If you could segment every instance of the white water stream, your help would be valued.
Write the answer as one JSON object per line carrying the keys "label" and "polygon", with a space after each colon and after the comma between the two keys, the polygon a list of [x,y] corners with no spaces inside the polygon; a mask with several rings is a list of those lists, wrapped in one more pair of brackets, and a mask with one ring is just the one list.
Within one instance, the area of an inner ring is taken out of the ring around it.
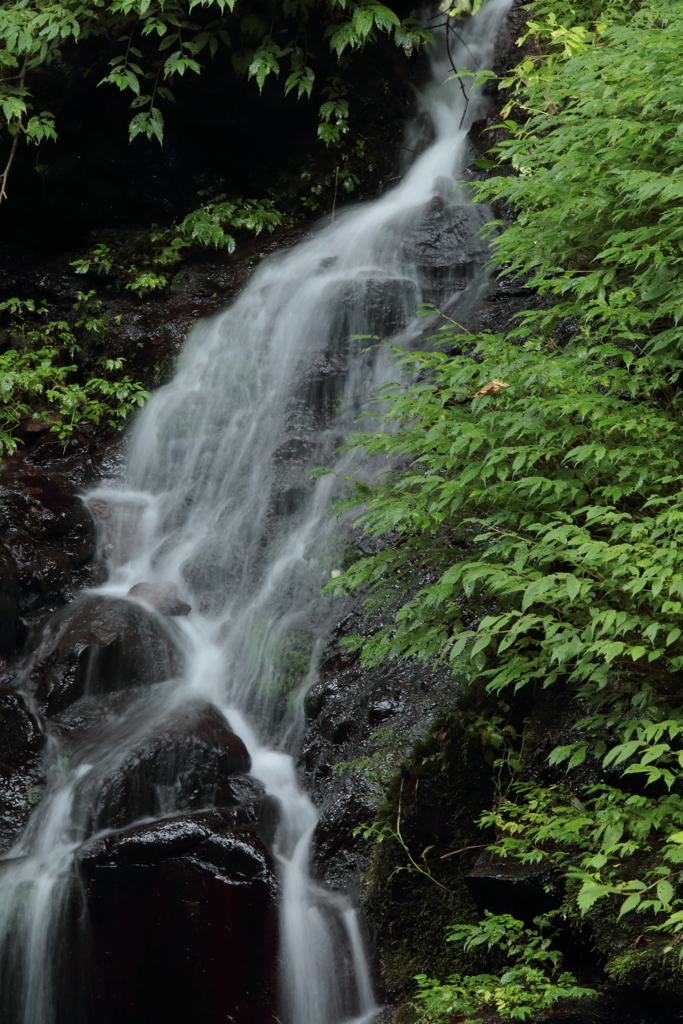
{"label": "white water stream", "polygon": [[[338,1024],[342,1021],[371,1021],[377,1010],[357,914],[344,897],[323,888],[309,874],[309,845],[319,814],[299,784],[293,759],[301,729],[300,702],[282,699],[283,653],[302,638],[312,664],[337,616],[334,603],[319,592],[344,555],[337,522],[323,516],[338,486],[332,475],[310,483],[307,468],[335,462],[341,476],[350,471],[349,456],[333,456],[377,385],[392,377],[392,362],[347,339],[355,333],[376,333],[407,346],[419,333],[414,313],[421,300],[437,301],[452,310],[482,284],[471,253],[452,271],[439,267],[438,257],[425,258],[424,211],[433,209],[471,237],[487,216],[454,187],[468,160],[467,128],[482,112],[482,100],[473,96],[462,125],[464,102],[443,47],[432,61],[432,78],[418,96],[420,114],[406,148],[423,147],[396,188],[374,201],[343,212],[306,242],[262,264],[237,300],[219,316],[197,325],[185,347],[174,380],[154,394],[135,427],[125,488],[89,495],[114,509],[109,521],[110,577],[101,594],[123,596],[140,581],[172,581],[188,598],[194,611],[181,622],[187,657],[186,676],[164,689],[164,709],[200,695],[219,707],[250,752],[253,774],[279,802],[281,818],[274,846],[283,888],[280,911],[282,1016],[287,1024]],[[74,852],[89,834],[84,784],[98,780],[106,765],[121,760],[143,727],[131,722],[72,772],[55,756],[49,790],[17,846],[5,856],[0,882],[0,983],[22,980],[7,1024],[54,1024],[55,988],[51,971]],[[456,64],[473,70],[488,66],[511,0],[488,0],[477,17],[458,27],[465,40],[450,47]],[[433,140],[424,148],[425,130]]]}

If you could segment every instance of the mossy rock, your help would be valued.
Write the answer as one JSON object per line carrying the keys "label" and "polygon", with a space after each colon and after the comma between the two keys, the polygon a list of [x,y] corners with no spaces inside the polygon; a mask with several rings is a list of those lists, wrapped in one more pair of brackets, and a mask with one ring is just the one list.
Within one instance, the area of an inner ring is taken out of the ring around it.
{"label": "mossy rock", "polygon": [[379,932],[379,957],[384,981],[391,995],[402,999],[414,989],[413,977],[420,972],[441,979],[456,971],[474,972],[482,969],[482,958],[447,942],[447,928],[453,924],[474,922],[479,918],[465,879],[479,851],[470,849],[442,859],[445,855],[489,840],[474,823],[482,811],[492,805],[494,790],[491,768],[485,757],[481,736],[471,728],[472,699],[451,706],[434,722],[427,737],[416,745],[410,758],[392,784],[378,821],[395,828],[400,809],[400,831],[415,861],[428,869],[432,878],[415,870],[399,842],[389,837],[374,847],[369,870],[366,913]]}

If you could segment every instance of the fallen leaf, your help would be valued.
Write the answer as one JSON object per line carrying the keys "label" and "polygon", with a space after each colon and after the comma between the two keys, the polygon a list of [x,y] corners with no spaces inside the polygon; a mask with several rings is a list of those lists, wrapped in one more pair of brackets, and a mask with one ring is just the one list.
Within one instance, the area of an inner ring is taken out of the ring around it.
{"label": "fallen leaf", "polygon": [[504,389],[509,387],[510,385],[495,377],[493,380],[484,386],[472,395],[472,397],[485,396],[483,395],[495,394]]}

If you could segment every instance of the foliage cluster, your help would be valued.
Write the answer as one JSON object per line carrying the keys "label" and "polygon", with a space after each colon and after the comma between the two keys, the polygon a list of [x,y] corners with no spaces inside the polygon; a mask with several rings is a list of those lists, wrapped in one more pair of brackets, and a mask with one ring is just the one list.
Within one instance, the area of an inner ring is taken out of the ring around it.
{"label": "foliage cluster", "polygon": [[[53,90],[43,88],[51,66],[77,66],[79,49],[97,43],[87,51],[96,68],[109,61],[98,85],[123,92],[131,99],[130,141],[139,136],[164,143],[164,114],[186,76],[197,74],[222,51],[229,55],[235,74],[254,81],[260,91],[268,79],[282,78],[282,93],[315,100],[319,108],[318,137],[337,165],[333,188],[352,192],[358,182],[357,164],[364,159],[364,141],[351,134],[349,90],[344,75],[357,53],[383,39],[407,55],[432,37],[413,18],[403,19],[377,0],[287,0],[285,4],[240,0],[12,0],[0,6],[0,139],[8,155],[0,176],[0,203],[8,198],[8,181],[20,146],[55,140],[60,126]],[[121,373],[121,360],[104,360],[97,377],[85,371],[80,334],[70,321],[54,320],[40,301],[22,304],[13,300],[1,308],[16,315],[9,334],[19,339],[0,355],[2,419],[0,451],[11,452],[16,445],[16,428],[35,411],[62,438],[83,423],[122,422],[132,407],[145,399],[144,387]],[[273,199],[251,199],[228,195],[214,183],[198,195],[198,205],[172,226],[139,233],[133,254],[123,252],[128,246],[100,238],[90,252],[73,262],[75,272],[109,278],[140,296],[165,288],[171,277],[169,271],[191,247],[213,246],[233,252],[236,232],[260,233],[284,223]],[[316,185],[308,168],[304,185],[309,208],[317,209]]]}
{"label": "foliage cluster", "polygon": [[85,377],[74,361],[83,348],[78,340],[102,333],[106,327],[106,315],[91,294],[79,293],[72,322],[52,319],[49,306],[29,300],[10,299],[0,305],[0,312],[9,312],[12,318],[8,333],[11,346],[0,353],[0,454],[12,454],[17,448],[17,429],[24,420],[38,420],[62,440],[79,430],[105,423],[112,428],[119,428],[136,406],[141,406],[148,396],[142,384],[121,373],[124,359],[100,359],[101,377]]}
{"label": "foliage cluster", "polygon": [[511,966],[499,975],[482,974],[465,976],[453,974],[443,986],[422,974],[417,976],[418,989],[417,1001],[421,1008],[421,1019],[427,1024],[456,1016],[462,1024],[479,1024],[482,1012],[494,1010],[499,1016],[513,1020],[525,1020],[539,1011],[550,1011],[560,1000],[596,997],[595,990],[578,986],[573,975],[561,970],[562,954],[551,946],[552,934],[542,935],[542,928],[549,929],[549,921],[541,919],[535,920],[536,929],[528,928],[510,915],[494,915],[486,911],[483,920],[477,925],[456,925],[451,927],[447,941],[464,943],[465,950],[484,945],[488,951],[499,950],[512,961]]}
{"label": "foliage cluster", "polygon": [[[396,430],[357,436],[350,444],[399,466],[374,486],[353,481],[344,507],[365,506],[357,525],[372,536],[388,535],[392,542],[330,583],[331,590],[359,589],[377,604],[405,595],[396,619],[368,641],[355,640],[369,665],[390,656],[449,662],[465,686],[483,678],[490,693],[510,702],[523,688],[562,690],[572,717],[569,733],[551,752],[549,771],[567,769],[566,783],[546,786],[524,778],[525,762],[510,765],[514,781],[480,823],[497,830],[496,852],[525,861],[547,860],[568,885],[566,912],[594,920],[601,907],[651,936],[673,982],[682,946],[683,768],[681,673],[683,666],[683,468],[681,226],[683,2],[561,4],[539,0],[529,27],[539,45],[500,85],[510,90],[506,138],[487,156],[503,171],[478,184],[479,198],[510,202],[518,217],[494,242],[494,265],[526,279],[542,300],[506,335],[466,333],[446,318],[434,322],[433,351],[398,355],[408,379],[380,395]],[[452,984],[445,1015],[475,1013],[472,979]],[[433,1013],[445,993],[423,981],[422,1003]],[[632,954],[645,956],[647,939]]]}
{"label": "foliage cluster", "polygon": [[194,246],[211,246],[233,253],[236,245],[236,238],[228,229],[258,235],[264,230],[271,232],[283,223],[283,218],[270,200],[245,200],[240,197],[229,201],[224,194],[218,194],[187,214],[179,223],[168,228],[156,228],[140,233],[139,246],[132,245],[138,251],[130,262],[131,238],[127,237],[126,254],[110,242],[100,241],[84,256],[71,262],[77,274],[92,274],[120,281],[124,287],[142,297],[153,291],[165,288],[169,282],[168,273],[182,257],[183,252]]}
{"label": "foliage cluster", "polygon": [[244,0],[11,0],[0,8],[0,104],[6,129],[13,138],[9,160],[0,179],[0,200],[6,197],[7,178],[20,140],[35,142],[57,137],[55,112],[37,105],[34,84],[49,65],[62,60],[69,49],[93,38],[107,40],[114,46],[107,73],[99,82],[130,95],[133,114],[128,130],[131,140],[140,135],[163,142],[164,130],[163,106],[175,101],[174,91],[185,74],[197,74],[222,48],[229,52],[235,72],[255,81],[261,90],[269,76],[285,75],[284,92],[307,98],[319,89],[320,111],[319,136],[326,145],[339,146],[348,130],[349,108],[343,81],[334,76],[318,87],[315,68],[326,67],[325,55],[331,53],[341,65],[380,36],[388,37],[407,54],[431,37],[413,18],[401,20],[394,11],[376,0],[296,0],[265,4]]}
{"label": "foliage cluster", "polygon": [[359,89],[350,86],[349,75],[360,52],[387,43],[408,57],[432,36],[412,18],[402,19],[389,7],[375,0],[290,0],[283,4],[253,0],[12,0],[0,7],[0,138],[7,160],[0,170],[0,203],[8,197],[8,180],[21,146],[54,140],[61,129],[53,88],[45,88],[51,66],[77,68],[81,53],[87,54],[83,74],[97,74],[101,88],[122,91],[131,100],[130,140],[140,136],[164,142],[164,113],[179,95],[183,80],[202,72],[216,58],[228,72],[254,81],[261,91],[268,80],[282,92],[315,102],[319,113],[318,135],[320,154],[298,170],[295,183],[283,174],[282,188],[271,190],[269,199],[224,195],[225,187],[200,190],[195,208],[171,227],[149,231],[132,258],[127,259],[100,238],[90,253],[76,261],[78,271],[112,276],[140,296],[165,287],[170,281],[169,269],[192,247],[215,246],[233,251],[236,231],[254,233],[275,228],[293,213],[298,216],[336,205],[337,195],[354,191],[371,159],[369,142],[351,128]]}

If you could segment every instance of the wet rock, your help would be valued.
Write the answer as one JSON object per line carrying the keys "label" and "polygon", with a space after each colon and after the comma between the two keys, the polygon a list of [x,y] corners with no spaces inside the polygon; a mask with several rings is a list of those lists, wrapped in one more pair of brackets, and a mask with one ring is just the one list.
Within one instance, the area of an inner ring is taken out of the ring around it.
{"label": "wet rock", "polygon": [[[317,354],[308,360],[300,375],[300,382],[291,401],[299,403],[314,414],[320,422],[327,421],[334,416],[335,409],[342,396],[349,368],[346,353],[334,353],[326,352]],[[309,439],[309,450],[312,455],[312,446]],[[300,445],[299,451],[306,450]]]}
{"label": "wet rock", "polygon": [[18,837],[27,820],[32,808],[40,796],[44,782],[42,771],[42,752],[45,742],[45,737],[21,695],[9,689],[0,689],[0,853],[5,852]]}
{"label": "wet rock", "polygon": [[164,614],[170,616],[183,616],[189,614],[191,606],[183,600],[178,587],[171,582],[150,583],[142,582],[130,588],[128,596],[145,602]]}
{"label": "wet rock", "polygon": [[277,921],[276,916],[277,885],[270,856],[253,828],[237,827],[226,811],[172,818],[129,829],[85,846],[78,855],[80,869],[88,894],[88,919],[92,969],[88,1024],[200,1024],[276,1024]]}
{"label": "wet rock", "polygon": [[348,341],[354,334],[375,335],[387,337],[404,328],[414,314],[420,300],[415,282],[407,277],[369,276],[367,278],[357,277],[347,281],[333,280],[328,287],[330,316],[335,320],[335,333],[341,350],[347,350],[350,345],[357,350],[368,345],[365,341]]}
{"label": "wet rock", "polygon": [[77,488],[64,478],[42,473],[18,462],[6,458],[0,477],[0,539],[11,556],[16,567],[19,609],[30,612],[48,604],[61,604],[71,599],[76,586],[88,580],[88,573],[83,568],[92,560],[95,549],[95,534],[91,517],[78,495]]}
{"label": "wet rock", "polygon": [[12,768],[0,763],[0,853],[6,853],[19,838],[28,821],[31,812],[41,798],[45,784],[45,778],[41,770],[40,759],[36,759],[20,768]]}
{"label": "wet rock", "polygon": [[27,760],[40,752],[45,744],[45,737],[35,717],[27,707],[24,698],[19,694],[10,690],[0,690],[0,763],[14,767],[23,765]]}
{"label": "wet rock", "polygon": [[[81,848],[78,855],[79,861],[90,872],[97,867],[114,863],[147,864],[191,852],[217,867],[229,870],[237,877],[248,879],[262,874],[266,862],[262,856],[255,858],[250,845],[254,835],[256,823],[249,808],[238,806],[173,816],[149,823],[132,826],[104,837],[91,840]],[[247,839],[246,849],[244,843],[244,835]]]}
{"label": "wet rock", "polygon": [[358,899],[359,877],[367,865],[366,852],[352,835],[353,829],[361,823],[374,821],[376,802],[359,786],[347,778],[340,789],[324,808],[317,823],[312,843],[314,872],[333,888],[348,892],[354,898]]}
{"label": "wet rock", "polygon": [[279,518],[296,514],[303,508],[313,489],[309,478],[299,483],[293,482],[280,487],[273,494],[270,508],[272,516]]}
{"label": "wet rock", "polygon": [[489,251],[489,241],[481,236],[480,231],[491,218],[486,207],[478,204],[457,205],[440,196],[435,196],[426,207],[415,224],[403,236],[400,247],[405,258],[419,267],[449,268],[466,265],[487,258]]}
{"label": "wet rock", "polygon": [[83,696],[111,692],[142,684],[156,683],[180,674],[183,662],[177,634],[163,619],[133,602],[99,595],[83,595],[67,607],[54,613],[45,625],[28,673],[28,685],[32,694],[48,716],[58,713]]}
{"label": "wet rock", "polygon": [[312,458],[315,451],[315,439],[306,436],[300,437],[295,436],[287,438],[275,451],[272,456],[273,465],[288,464],[292,463],[302,465]]}
{"label": "wet rock", "polygon": [[137,701],[141,705],[134,717],[141,718],[148,713],[145,706],[148,702],[149,688],[137,685],[118,692],[80,697],[64,711],[51,716],[49,730],[70,748],[86,737],[93,738],[108,730],[114,730]]}
{"label": "wet rock", "polygon": [[18,612],[19,586],[16,564],[7,548],[0,542],[0,653],[11,651],[16,645],[16,631]]}
{"label": "wet rock", "polygon": [[[49,434],[22,450],[21,456],[17,456],[18,464],[30,471],[37,471],[51,477],[55,476],[79,488],[103,480],[112,481],[121,478],[126,440],[125,433],[117,432],[110,436],[105,432],[98,432],[96,438],[84,433],[79,433],[64,440],[58,440]],[[113,464],[116,470],[111,472]]]}
{"label": "wet rock", "polygon": [[[312,862],[318,875],[335,888],[358,892],[360,874],[367,866],[368,842],[351,834],[354,826],[373,819],[381,788],[370,783],[366,769],[353,767],[353,762],[378,755],[377,768],[382,766],[381,752],[383,743],[387,743],[387,778],[397,768],[396,753],[404,744],[407,751],[433,714],[433,698],[445,699],[454,682],[448,672],[435,672],[425,665],[386,662],[373,670],[364,668],[355,652],[351,652],[339,642],[345,635],[360,633],[370,635],[380,624],[380,618],[366,619],[357,611],[352,611],[337,627],[319,669],[319,681],[310,688],[304,702],[306,725],[299,761],[314,800],[321,809],[321,817],[313,838]],[[351,762],[351,768],[341,775],[337,766]],[[377,733],[382,729],[392,730],[386,741]]]}
{"label": "wet rock", "polygon": [[[436,196],[418,216],[413,218],[413,224],[401,238],[399,248],[404,258],[417,265],[422,301],[434,303],[439,307],[456,292],[462,292],[470,285],[479,269],[488,257],[490,242],[479,233],[490,218],[486,207],[477,204],[459,205],[451,201],[447,196]],[[452,190],[454,182],[445,186],[447,194]],[[460,309],[461,318],[465,311]]]}
{"label": "wet rock", "polygon": [[544,864],[524,864],[512,858],[504,858],[485,852],[477,860],[473,869],[466,877],[467,886],[480,912],[487,910],[494,914],[509,914],[530,925],[534,918],[559,907],[562,902],[562,885]]}
{"label": "wet rock", "polygon": [[[251,806],[252,821],[258,821],[265,797],[263,785],[245,774],[250,770],[250,758],[242,740],[232,732],[221,713],[208,702],[197,700],[180,706],[170,713],[155,714],[150,703],[141,702],[137,709],[130,709],[117,723],[110,720],[70,738],[75,760],[88,763],[96,754],[101,760],[101,767],[86,775],[76,794],[77,812],[87,829],[94,832],[106,828],[120,828],[135,820],[162,815],[177,810],[192,810],[210,807]],[[108,746],[111,753],[102,757]],[[58,723],[64,727],[64,715]]]}

